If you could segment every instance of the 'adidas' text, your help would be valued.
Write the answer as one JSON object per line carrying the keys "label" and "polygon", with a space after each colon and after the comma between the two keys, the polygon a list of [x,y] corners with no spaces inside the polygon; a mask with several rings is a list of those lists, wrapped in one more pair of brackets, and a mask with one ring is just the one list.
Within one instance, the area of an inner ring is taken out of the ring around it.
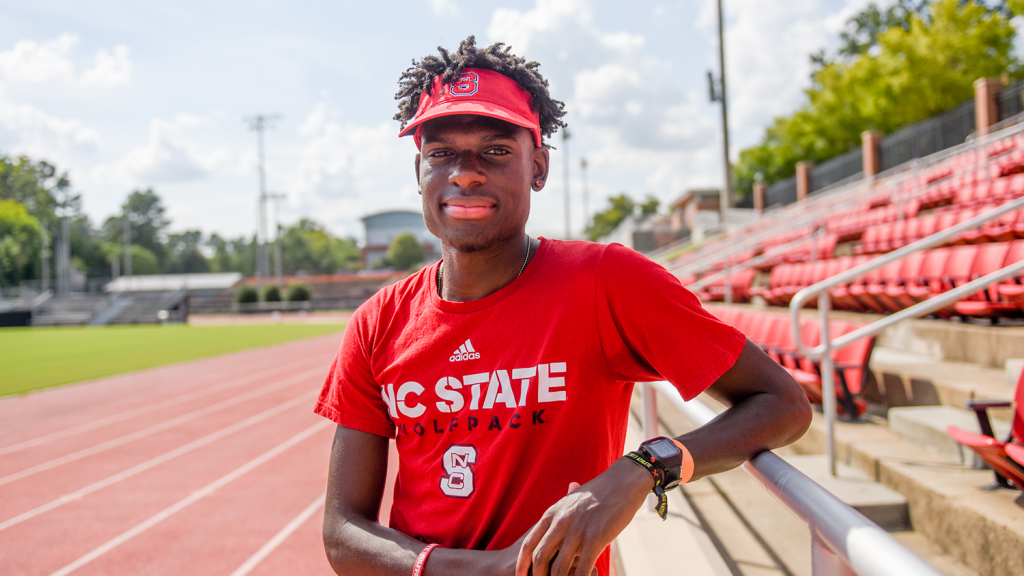
{"label": "'adidas' text", "polygon": [[478,359],[481,357],[479,352],[476,352],[468,338],[459,348],[455,350],[449,360],[453,362]]}

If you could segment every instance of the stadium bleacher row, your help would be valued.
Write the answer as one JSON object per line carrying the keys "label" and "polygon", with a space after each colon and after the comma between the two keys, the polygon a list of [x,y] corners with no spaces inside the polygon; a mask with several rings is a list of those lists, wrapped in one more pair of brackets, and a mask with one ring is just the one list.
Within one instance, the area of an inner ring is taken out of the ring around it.
{"label": "stadium bleacher row", "polygon": [[[746,335],[750,341],[758,345],[774,360],[785,368],[804,389],[811,401],[820,405],[823,399],[821,365],[819,360],[807,358],[801,354],[794,343],[789,316],[776,313],[735,308],[707,307],[708,311],[725,323],[733,326]],[[867,368],[875,338],[862,338],[849,345],[833,351],[832,358],[835,368],[835,385],[839,411],[855,420],[864,413],[867,403],[859,397],[868,376]],[[820,344],[820,325],[816,320],[806,319],[800,322],[800,334],[805,345],[811,348]],[[829,324],[829,333],[832,338],[846,334],[861,327],[863,323],[844,321],[834,321]]]}
{"label": "stadium bleacher row", "polygon": [[[841,212],[823,214],[816,225],[779,233],[760,242],[756,248],[729,255],[707,268],[703,275],[718,273],[722,277],[699,290],[697,295],[706,302],[732,301],[742,303],[759,297],[769,306],[788,306],[793,296],[801,289],[851,269],[873,259],[1000,207],[1024,196],[1024,137],[1014,136],[993,143],[987,151],[968,151],[865,199]],[[934,249],[918,251],[830,290],[835,307],[846,311],[886,314],[896,312],[1024,259],[1024,208],[1004,213]],[[934,313],[937,318],[1000,318],[1024,316],[1024,278],[1019,276]],[[682,278],[683,284],[694,284],[699,276],[690,274]],[[685,264],[685,256],[673,265]],[[720,272],[730,267],[728,275]]]}

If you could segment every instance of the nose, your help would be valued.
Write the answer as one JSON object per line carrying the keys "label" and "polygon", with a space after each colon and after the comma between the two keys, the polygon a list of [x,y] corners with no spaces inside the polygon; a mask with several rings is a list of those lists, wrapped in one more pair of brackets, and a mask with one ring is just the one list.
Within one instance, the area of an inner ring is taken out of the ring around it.
{"label": "nose", "polygon": [[475,186],[481,185],[486,182],[486,175],[483,170],[479,159],[473,153],[463,153],[458,155],[452,165],[452,170],[449,175],[448,179],[450,183],[465,189]]}

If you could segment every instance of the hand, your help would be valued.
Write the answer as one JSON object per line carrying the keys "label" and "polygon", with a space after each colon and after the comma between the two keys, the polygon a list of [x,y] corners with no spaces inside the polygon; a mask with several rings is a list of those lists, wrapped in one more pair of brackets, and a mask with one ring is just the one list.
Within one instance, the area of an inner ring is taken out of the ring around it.
{"label": "hand", "polygon": [[570,493],[547,510],[537,524],[527,533],[520,549],[516,565],[516,576],[568,576],[572,574],[592,575],[597,558],[607,545],[622,531],[642,505],[647,494],[653,486],[653,480],[648,472],[632,463],[620,458],[606,471],[578,489],[570,485]]}

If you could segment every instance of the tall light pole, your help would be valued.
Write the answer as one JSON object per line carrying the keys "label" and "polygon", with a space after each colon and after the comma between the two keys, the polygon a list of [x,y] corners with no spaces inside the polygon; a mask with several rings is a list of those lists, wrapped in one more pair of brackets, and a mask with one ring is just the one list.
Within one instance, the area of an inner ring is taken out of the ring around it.
{"label": "tall light pole", "polygon": [[584,230],[585,230],[590,218],[589,213],[589,204],[586,171],[588,166],[588,162],[586,158],[581,158],[580,162],[582,178],[582,190],[583,196],[582,200],[583,204],[584,224]]}
{"label": "tall light pole", "polygon": [[124,244],[124,252],[123,256],[124,262],[124,276],[128,277],[132,276],[131,238],[131,229],[130,214],[126,204],[123,208],[123,214],[122,218],[123,222]]}
{"label": "tall light pole", "polygon": [[729,141],[728,114],[724,46],[724,30],[722,0],[717,0],[718,16],[719,51],[719,75],[717,82],[712,72],[708,72],[712,102],[721,102],[721,109],[723,140],[723,169],[724,175],[723,184],[720,196],[721,224],[724,233],[727,226],[727,211],[731,203],[731,167],[729,159]]}
{"label": "tall light pole", "polygon": [[565,223],[565,240],[571,240],[570,196],[570,159],[568,143],[571,136],[566,125],[562,131],[562,136],[564,152],[564,201]]}
{"label": "tall light pole", "polygon": [[265,171],[263,134],[267,128],[272,127],[274,121],[281,116],[277,114],[267,115],[260,114],[242,118],[247,125],[249,130],[257,132],[259,161],[259,176],[260,182],[258,234],[263,242],[257,242],[257,277],[268,278],[270,274],[269,254],[266,246],[268,237],[266,206],[267,197]]}
{"label": "tall light pole", "polygon": [[275,263],[275,274],[277,286],[283,287],[282,276],[282,258],[280,240],[281,227],[280,224],[280,200],[284,199],[287,195],[283,193],[272,193],[265,196],[266,198],[275,202],[275,230],[274,241]]}

